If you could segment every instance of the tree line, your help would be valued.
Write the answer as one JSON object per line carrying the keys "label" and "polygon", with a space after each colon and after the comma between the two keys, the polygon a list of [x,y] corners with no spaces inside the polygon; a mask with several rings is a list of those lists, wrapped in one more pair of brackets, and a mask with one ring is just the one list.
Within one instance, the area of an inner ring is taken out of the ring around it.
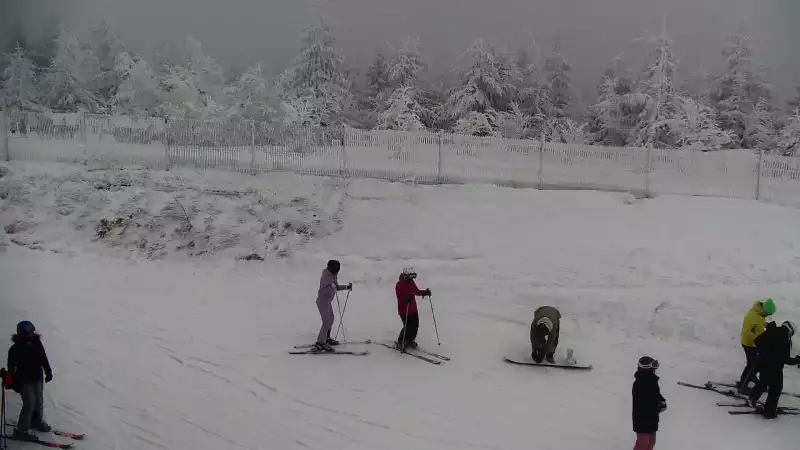
{"label": "tree line", "polygon": [[726,68],[719,74],[699,73],[679,85],[676,79],[678,61],[666,29],[642,42],[650,51],[639,69],[624,68],[621,56],[612,60],[596,84],[596,99],[587,106],[578,100],[572,84],[572,68],[557,43],[546,53],[533,44],[529,50],[518,52],[502,49],[480,38],[470,44],[449,76],[432,73],[423,61],[420,40],[408,39],[389,51],[377,53],[367,68],[351,67],[336,44],[335,29],[324,17],[303,31],[301,50],[279,76],[269,77],[262,61],[246,68],[225,67],[204,52],[201,43],[190,37],[177,52],[159,51],[149,59],[128,50],[105,20],[83,35],[63,27],[43,45],[30,45],[21,37],[0,58],[0,84],[4,103],[18,110],[48,110],[226,120],[248,120],[319,127],[347,125],[358,128],[413,131],[424,130],[448,130],[478,136],[501,136],[513,138],[541,138],[555,142],[710,151],[734,148],[744,148],[791,156],[800,150],[800,87],[795,98],[781,100],[774,98],[768,81],[752,60],[753,52],[743,28],[730,35],[721,53]]}

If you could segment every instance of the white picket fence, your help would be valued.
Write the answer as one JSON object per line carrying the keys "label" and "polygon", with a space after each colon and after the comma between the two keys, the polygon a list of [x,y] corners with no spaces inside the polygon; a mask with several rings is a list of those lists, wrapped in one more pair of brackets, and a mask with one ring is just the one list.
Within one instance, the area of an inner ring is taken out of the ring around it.
{"label": "white picket fence", "polygon": [[157,169],[180,167],[227,170],[255,174],[272,171],[285,171],[322,176],[367,177],[418,183],[451,183],[484,182],[498,185],[547,189],[590,189],[659,194],[676,194],[757,199],[785,205],[800,206],[800,159],[753,153],[748,150],[705,152],[570,145],[529,140],[475,137],[441,132],[400,132],[331,128],[327,129],[291,128],[249,121],[230,122],[76,114],[9,113],[1,119],[3,130],[0,152],[8,160],[50,161],[136,165]]}

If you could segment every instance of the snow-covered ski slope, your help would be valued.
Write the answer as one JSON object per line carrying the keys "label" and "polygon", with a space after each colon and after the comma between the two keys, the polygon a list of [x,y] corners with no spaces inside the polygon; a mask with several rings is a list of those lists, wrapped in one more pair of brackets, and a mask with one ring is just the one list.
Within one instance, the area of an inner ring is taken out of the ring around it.
{"label": "snow-covered ski slope", "polygon": [[[797,449],[797,419],[788,416],[769,423],[756,416],[732,416],[715,404],[725,397],[678,386],[676,382],[735,381],[745,356],[737,342],[741,319],[754,300],[769,295],[778,302],[777,320],[800,319],[800,211],[751,201],[666,196],[626,204],[619,193],[518,190],[485,186],[412,186],[357,179],[340,186],[339,228],[296,247],[290,257],[254,262],[234,262],[232,256],[151,261],[100,252],[91,227],[68,234],[69,243],[58,242],[58,224],[72,219],[58,216],[59,202],[36,202],[30,193],[11,192],[33,203],[29,221],[43,224],[35,249],[10,243],[0,255],[0,332],[8,336],[19,319],[31,319],[42,332],[57,378],[45,388],[49,422],[63,429],[88,433],[80,449],[255,449],[388,450],[509,449],[568,450],[632,448],[630,389],[637,358],[647,353],[661,360],[661,387],[670,407],[662,416],[657,449]],[[294,345],[312,342],[320,324],[314,302],[319,273],[329,257],[342,260],[341,282],[354,282],[345,317],[347,339],[393,340],[399,330],[393,286],[404,265],[417,268],[419,286],[431,289],[442,346],[437,346],[429,304],[421,302],[420,344],[453,358],[438,367],[374,344],[351,348],[370,350],[369,356],[288,355]],[[572,347],[579,361],[595,366],[591,372],[512,366],[502,359],[528,353],[528,326],[537,305],[555,305],[564,313],[560,352]],[[800,392],[800,369],[786,368],[786,391]],[[196,184],[210,183],[211,174],[197,173]],[[18,413],[18,396],[11,395],[10,414]],[[301,182],[282,177],[284,191]],[[11,449],[36,447],[11,441]],[[783,398],[784,405],[800,406],[796,399]]]}

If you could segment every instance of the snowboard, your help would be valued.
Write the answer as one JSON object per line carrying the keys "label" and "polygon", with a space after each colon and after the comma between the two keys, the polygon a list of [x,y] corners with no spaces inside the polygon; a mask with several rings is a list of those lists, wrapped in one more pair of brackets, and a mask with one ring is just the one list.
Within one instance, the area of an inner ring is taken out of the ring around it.
{"label": "snowboard", "polygon": [[537,363],[532,360],[521,360],[513,359],[508,357],[504,357],[504,360],[509,363],[514,364],[520,365],[533,366],[550,367],[567,369],[580,370],[592,370],[592,365],[586,365],[576,364],[572,365],[563,363],[558,363],[553,364],[548,362]]}

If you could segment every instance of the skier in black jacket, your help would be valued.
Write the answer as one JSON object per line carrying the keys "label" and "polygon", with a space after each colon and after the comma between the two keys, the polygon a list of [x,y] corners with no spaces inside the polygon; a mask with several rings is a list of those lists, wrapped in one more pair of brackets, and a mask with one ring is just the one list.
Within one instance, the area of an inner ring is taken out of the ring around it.
{"label": "skier in black jacket", "polygon": [[654,450],[659,423],[659,414],[667,408],[666,402],[661,394],[658,382],[659,378],[656,374],[659,364],[657,360],[648,356],[643,356],[638,363],[638,367],[632,389],[632,397],[633,401],[632,412],[633,430],[637,436],[634,450]]}
{"label": "skier in black jacket", "polygon": [[760,376],[750,396],[750,403],[753,407],[757,407],[757,403],[764,392],[768,391],[767,399],[764,405],[763,414],[765,418],[771,419],[777,417],[778,402],[783,390],[783,369],[785,364],[800,365],[800,356],[791,358],[791,339],[795,332],[796,326],[793,322],[786,321],[779,328],[773,321],[768,324],[765,331],[755,340],[758,357],[756,368]]}
{"label": "skier in black jacket", "polygon": [[35,332],[35,326],[30,321],[22,321],[17,326],[17,333],[12,338],[13,344],[8,351],[8,370],[11,376],[12,388],[21,395],[23,403],[15,431],[15,437],[24,440],[36,440],[36,436],[31,433],[31,428],[44,432],[51,432],[51,427],[45,422],[43,412],[43,383],[52,381],[53,377],[52,370],[44,347],[39,334]]}

